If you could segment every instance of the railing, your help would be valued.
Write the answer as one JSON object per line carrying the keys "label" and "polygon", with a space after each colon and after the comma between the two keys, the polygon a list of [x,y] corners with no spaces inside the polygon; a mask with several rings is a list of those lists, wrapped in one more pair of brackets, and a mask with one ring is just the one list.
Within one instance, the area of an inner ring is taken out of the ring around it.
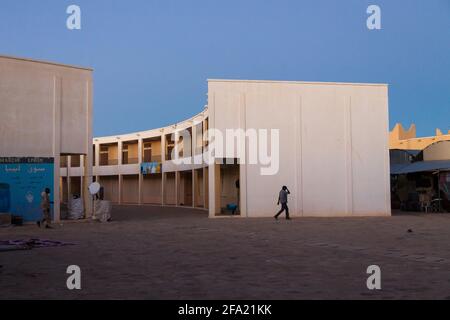
{"label": "railing", "polygon": [[130,164],[137,164],[138,162],[138,158],[126,158],[122,159],[122,161],[124,163],[121,163],[125,165]]}
{"label": "railing", "polygon": [[[100,166],[107,166],[118,165],[118,159],[109,159],[106,161],[100,161]],[[122,164],[125,165],[134,164],[138,164],[140,159],[136,158],[125,158],[123,159],[122,160]],[[161,155],[157,155],[159,156],[153,156],[149,159],[150,158],[144,158],[142,162],[156,162],[161,163],[162,159]]]}
{"label": "railing", "polygon": [[118,159],[109,159],[106,161],[100,161],[100,166],[107,166],[118,165]]}
{"label": "railing", "polygon": [[162,162],[162,158],[159,154],[159,156],[153,156],[149,158],[144,157],[142,162],[147,162],[145,163],[152,162],[160,162],[158,163]]}

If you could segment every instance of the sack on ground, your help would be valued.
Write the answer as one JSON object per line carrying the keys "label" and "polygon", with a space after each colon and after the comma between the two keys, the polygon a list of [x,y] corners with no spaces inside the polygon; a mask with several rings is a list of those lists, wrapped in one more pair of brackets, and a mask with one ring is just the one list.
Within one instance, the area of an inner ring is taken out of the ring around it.
{"label": "sack on ground", "polygon": [[78,220],[83,218],[84,214],[84,208],[83,199],[79,198],[77,199],[72,199],[70,202],[70,206],[68,218],[70,220]]}
{"label": "sack on ground", "polygon": [[107,222],[112,219],[111,218],[112,205],[110,201],[106,201],[105,200],[101,201],[95,201],[95,209],[93,219],[102,222]]}

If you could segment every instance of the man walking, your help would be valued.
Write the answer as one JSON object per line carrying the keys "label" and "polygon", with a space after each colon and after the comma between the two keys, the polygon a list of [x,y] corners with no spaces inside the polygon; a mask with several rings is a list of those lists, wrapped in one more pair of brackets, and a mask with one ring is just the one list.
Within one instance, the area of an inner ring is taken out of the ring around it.
{"label": "man walking", "polygon": [[290,220],[289,213],[289,209],[287,205],[288,201],[288,196],[290,193],[290,192],[286,186],[283,186],[282,189],[279,194],[278,203],[276,204],[280,205],[281,202],[281,210],[276,214],[274,218],[278,220],[278,218],[284,210],[286,213],[286,219],[289,220]]}
{"label": "man walking", "polygon": [[43,219],[37,222],[37,225],[40,227],[45,224],[45,228],[50,229],[51,229],[50,223],[51,225],[50,206],[51,202],[50,201],[50,189],[46,188],[44,192],[41,193],[41,207],[43,214]]}

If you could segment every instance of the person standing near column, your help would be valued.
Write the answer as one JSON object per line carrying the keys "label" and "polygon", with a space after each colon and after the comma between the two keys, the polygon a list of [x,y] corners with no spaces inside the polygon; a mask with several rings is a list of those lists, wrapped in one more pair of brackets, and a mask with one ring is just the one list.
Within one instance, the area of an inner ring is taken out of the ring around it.
{"label": "person standing near column", "polygon": [[51,229],[52,227],[50,226],[51,222],[50,207],[51,204],[50,199],[50,190],[51,189],[47,188],[41,194],[41,207],[43,215],[43,219],[38,221],[37,224],[40,227],[45,224],[45,228],[47,229]]}

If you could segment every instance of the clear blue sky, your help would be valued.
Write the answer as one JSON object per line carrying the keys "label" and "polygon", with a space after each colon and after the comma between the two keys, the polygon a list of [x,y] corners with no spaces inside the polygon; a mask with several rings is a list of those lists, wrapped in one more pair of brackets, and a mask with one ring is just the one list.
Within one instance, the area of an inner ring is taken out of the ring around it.
{"label": "clear blue sky", "polygon": [[[94,67],[95,73],[94,135],[105,135],[137,131],[167,125],[191,116],[202,110],[206,102],[206,78],[215,78],[364,82],[390,83],[390,123],[403,122],[406,126],[415,121],[420,135],[432,135],[435,127],[450,130],[450,0],[444,0],[225,0],[72,0],[0,0],[0,54],[12,55]],[[78,4],[82,10],[82,31],[70,31],[66,29],[66,7],[71,4]],[[369,31],[366,27],[366,9],[369,4],[378,4],[382,10],[382,31]]]}

